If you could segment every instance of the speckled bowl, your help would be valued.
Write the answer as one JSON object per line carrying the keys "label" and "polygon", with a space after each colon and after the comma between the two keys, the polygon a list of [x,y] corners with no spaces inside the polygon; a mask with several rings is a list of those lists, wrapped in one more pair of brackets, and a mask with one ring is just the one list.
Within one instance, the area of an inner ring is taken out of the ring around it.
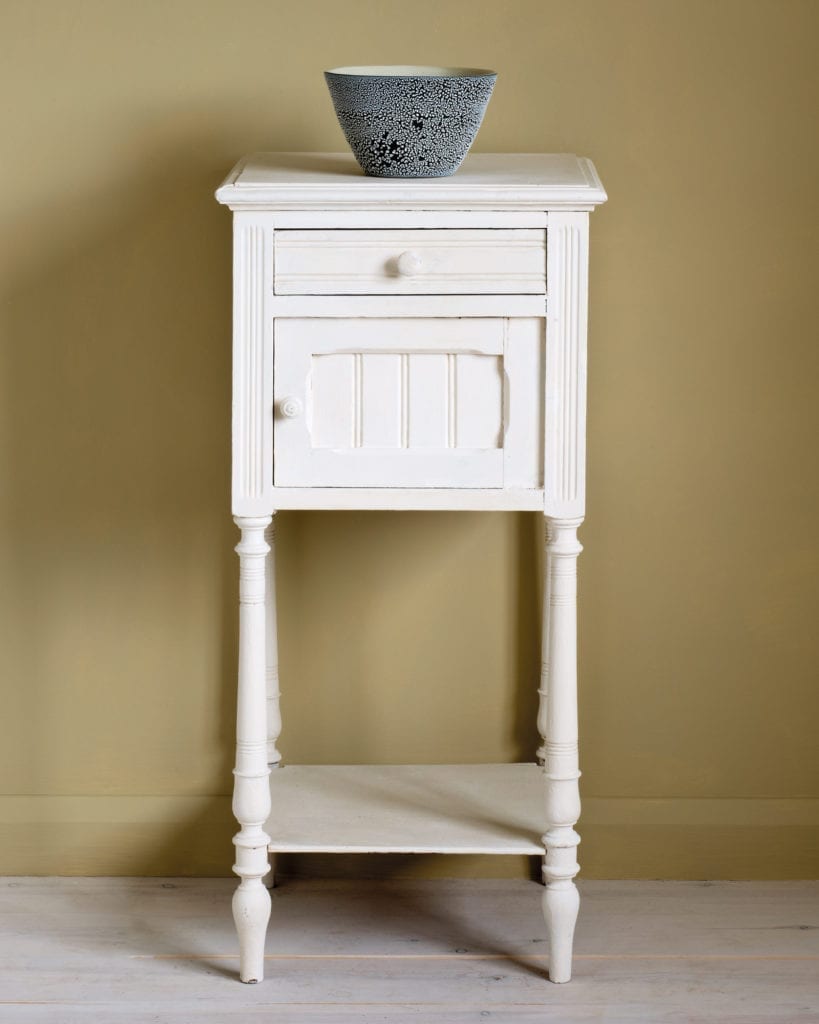
{"label": "speckled bowl", "polygon": [[448,176],[455,172],[465,157],[479,129],[497,77],[495,72],[477,68],[413,66],[361,66],[337,68],[324,73],[339,122],[353,153],[366,175],[381,177],[415,178]]}

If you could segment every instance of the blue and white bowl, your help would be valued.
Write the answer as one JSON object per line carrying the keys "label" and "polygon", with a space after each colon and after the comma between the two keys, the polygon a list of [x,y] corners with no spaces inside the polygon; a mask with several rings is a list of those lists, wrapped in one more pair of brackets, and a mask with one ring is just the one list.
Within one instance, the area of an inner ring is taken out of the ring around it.
{"label": "blue and white bowl", "polygon": [[474,68],[415,66],[360,66],[337,68],[324,73],[340,125],[357,161],[368,176],[414,178],[448,176],[455,172],[465,157],[479,129],[497,77],[496,72]]}

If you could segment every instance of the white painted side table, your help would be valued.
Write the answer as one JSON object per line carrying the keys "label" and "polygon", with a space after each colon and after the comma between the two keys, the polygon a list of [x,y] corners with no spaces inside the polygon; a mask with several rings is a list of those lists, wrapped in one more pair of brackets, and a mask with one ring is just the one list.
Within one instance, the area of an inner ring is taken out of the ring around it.
{"label": "white painted side table", "polygon": [[[260,981],[271,900],[263,883],[271,855],[283,851],[545,854],[543,907],[550,943],[550,979],[568,982],[578,901],[575,825],[579,816],[576,677],[576,534],[584,514],[588,213],[607,198],[591,162],[571,155],[471,155],[452,178],[413,180],[364,178],[348,154],[257,154],[240,162],[216,194],[234,213],[233,512],[240,540],[240,638],[234,812],[237,820],[234,915],[239,936],[241,981]],[[281,509],[533,510],[546,517],[543,648],[538,727],[542,742],[531,764],[447,766],[283,766],[276,746],[280,730],[272,518]]]}

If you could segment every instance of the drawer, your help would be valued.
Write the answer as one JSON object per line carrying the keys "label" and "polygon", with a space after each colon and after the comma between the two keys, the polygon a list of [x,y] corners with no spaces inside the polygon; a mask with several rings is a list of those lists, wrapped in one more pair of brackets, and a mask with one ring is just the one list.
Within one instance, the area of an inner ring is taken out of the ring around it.
{"label": "drawer", "polygon": [[543,294],[546,286],[546,265],[545,230],[534,229],[441,229],[381,230],[280,230],[275,232],[275,293],[284,295],[315,294]]}
{"label": "drawer", "polygon": [[275,326],[274,403],[274,485],[280,487],[391,487],[536,488],[542,486],[543,386],[543,318],[406,318],[382,319],[279,319]]}

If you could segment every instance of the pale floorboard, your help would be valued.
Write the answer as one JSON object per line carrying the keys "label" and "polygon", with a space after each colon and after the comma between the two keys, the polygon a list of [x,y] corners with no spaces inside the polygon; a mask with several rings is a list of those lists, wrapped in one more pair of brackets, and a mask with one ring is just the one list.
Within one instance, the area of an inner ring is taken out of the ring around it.
{"label": "pale floorboard", "polygon": [[237,963],[229,904],[234,882],[228,879],[31,879],[0,879],[0,1021],[10,1024],[70,1024],[93,1021],[115,1024],[223,1024],[226,1020],[274,1021],[278,1024],[398,1024],[427,1021],[433,1024],[579,1022],[678,1024],[718,1021],[734,1024],[815,1024],[819,1019],[819,883],[585,882],[576,945],[575,979],[559,987],[544,981],[548,963],[538,884],[506,880],[327,882],[286,881],[274,891],[265,983],[247,987],[234,980]]}

